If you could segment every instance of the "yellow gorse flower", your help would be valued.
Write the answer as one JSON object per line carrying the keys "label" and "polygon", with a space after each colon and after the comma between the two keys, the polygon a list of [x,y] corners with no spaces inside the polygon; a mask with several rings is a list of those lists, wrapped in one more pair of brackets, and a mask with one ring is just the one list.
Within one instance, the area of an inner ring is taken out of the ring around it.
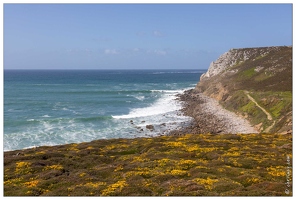
{"label": "yellow gorse flower", "polygon": [[181,147],[185,145],[181,142],[168,142],[165,144],[171,147]]}
{"label": "yellow gorse flower", "polygon": [[213,189],[213,184],[219,181],[216,179],[212,179],[208,177],[206,178],[208,179],[198,178],[194,179],[194,181],[195,181],[199,184],[200,184],[204,185],[206,189],[211,190]]}
{"label": "yellow gorse flower", "polygon": [[50,165],[52,166],[47,166],[42,170],[52,170],[50,169],[59,170],[63,170],[64,169],[62,165]]}
{"label": "yellow gorse flower", "polygon": [[25,182],[24,184],[25,186],[31,188],[32,187],[36,187],[39,182],[38,180],[31,180],[33,181]]}
{"label": "yellow gorse flower", "polygon": [[175,169],[170,172],[171,175],[182,176],[188,175],[188,172],[185,170],[181,170]]}
{"label": "yellow gorse flower", "polygon": [[275,167],[271,167],[267,168],[268,174],[269,174],[276,177],[282,176],[286,176],[286,173],[285,168],[282,167],[282,166],[279,166]]}
{"label": "yellow gorse flower", "polygon": [[27,174],[31,172],[31,163],[27,162],[23,162],[23,161],[21,162],[17,162],[16,164],[16,168],[15,173],[18,174]]}
{"label": "yellow gorse flower", "polygon": [[101,195],[104,196],[108,196],[115,192],[116,190],[120,190],[118,191],[121,192],[123,188],[127,186],[128,185],[125,180],[121,180],[123,181],[118,181],[115,183],[110,185],[105,189],[102,191]]}
{"label": "yellow gorse flower", "polygon": [[106,185],[106,183],[104,182],[90,182],[83,185],[87,187],[98,188],[99,186]]}

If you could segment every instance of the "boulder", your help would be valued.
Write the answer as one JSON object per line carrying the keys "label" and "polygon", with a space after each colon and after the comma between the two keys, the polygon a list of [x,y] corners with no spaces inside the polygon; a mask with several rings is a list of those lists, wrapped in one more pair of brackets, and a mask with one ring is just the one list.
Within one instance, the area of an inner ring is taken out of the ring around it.
{"label": "boulder", "polygon": [[152,131],[153,129],[154,131],[154,126],[152,125],[146,125],[146,128]]}

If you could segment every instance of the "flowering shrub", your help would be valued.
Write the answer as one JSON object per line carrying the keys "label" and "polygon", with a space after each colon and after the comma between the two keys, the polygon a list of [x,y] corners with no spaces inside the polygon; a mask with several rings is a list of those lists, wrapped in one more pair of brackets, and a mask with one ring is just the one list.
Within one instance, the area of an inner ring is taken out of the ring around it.
{"label": "flowering shrub", "polygon": [[59,165],[50,165],[52,166],[47,166],[43,169],[46,170],[53,170],[51,169],[56,170],[63,170],[63,166]]}
{"label": "flowering shrub", "polygon": [[116,191],[121,192],[123,188],[127,186],[128,184],[127,185],[126,181],[122,180],[123,181],[118,181],[115,183],[110,185],[105,189],[102,191],[102,196],[108,196],[112,194]]}
{"label": "flowering shrub", "polygon": [[101,196],[160,196],[164,195],[181,196],[244,196],[248,195],[259,196],[291,196],[293,192],[287,193],[288,189],[292,189],[292,135],[261,134],[215,135],[205,134],[193,135],[188,134],[180,137],[173,136],[146,138],[100,140],[87,143],[63,145],[55,147],[39,147],[35,149],[22,150],[22,154],[15,156],[16,152],[4,152],[4,196],[10,196]]}
{"label": "flowering shrub", "polygon": [[206,179],[202,178],[197,178],[193,180],[200,184],[204,185],[206,189],[211,190],[213,189],[213,184],[219,181],[217,180],[219,179],[212,179],[208,177]]}
{"label": "flowering shrub", "polygon": [[26,187],[30,188],[31,187],[36,187],[39,182],[39,180],[31,180],[33,181],[26,182],[24,183]]}
{"label": "flowering shrub", "polygon": [[286,168],[285,168],[281,166],[277,166],[275,167],[271,167],[267,168],[268,174],[269,174],[276,177],[285,176],[286,176]]}
{"label": "flowering shrub", "polygon": [[31,167],[31,163],[29,162],[25,162],[21,161],[23,162],[17,162],[16,165],[15,173],[18,174],[27,174],[31,172],[32,171],[30,165]]}

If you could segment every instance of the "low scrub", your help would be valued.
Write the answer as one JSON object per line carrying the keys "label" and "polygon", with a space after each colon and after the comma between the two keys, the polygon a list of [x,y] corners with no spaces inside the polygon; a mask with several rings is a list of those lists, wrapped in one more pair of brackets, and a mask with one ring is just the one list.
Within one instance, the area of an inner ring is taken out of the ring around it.
{"label": "low scrub", "polygon": [[188,134],[181,136],[166,136],[150,138],[121,139],[99,140],[87,143],[63,145],[50,147],[39,147],[32,149],[4,152],[4,196],[10,196],[248,196],[292,196],[292,168],[292,135],[266,134],[237,134],[233,135],[225,134],[218,135],[206,134]]}

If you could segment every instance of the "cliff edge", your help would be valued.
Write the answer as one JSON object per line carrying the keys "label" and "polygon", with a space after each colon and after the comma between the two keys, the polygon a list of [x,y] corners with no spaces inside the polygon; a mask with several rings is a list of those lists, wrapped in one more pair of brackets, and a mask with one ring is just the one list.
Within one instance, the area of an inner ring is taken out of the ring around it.
{"label": "cliff edge", "polygon": [[292,46],[278,46],[276,47],[245,48],[239,49],[232,49],[222,55],[215,61],[210,64],[208,71],[201,76],[200,81],[196,86],[195,91],[200,92],[219,101],[223,107],[249,120],[252,125],[260,132],[267,132],[292,133]]}

